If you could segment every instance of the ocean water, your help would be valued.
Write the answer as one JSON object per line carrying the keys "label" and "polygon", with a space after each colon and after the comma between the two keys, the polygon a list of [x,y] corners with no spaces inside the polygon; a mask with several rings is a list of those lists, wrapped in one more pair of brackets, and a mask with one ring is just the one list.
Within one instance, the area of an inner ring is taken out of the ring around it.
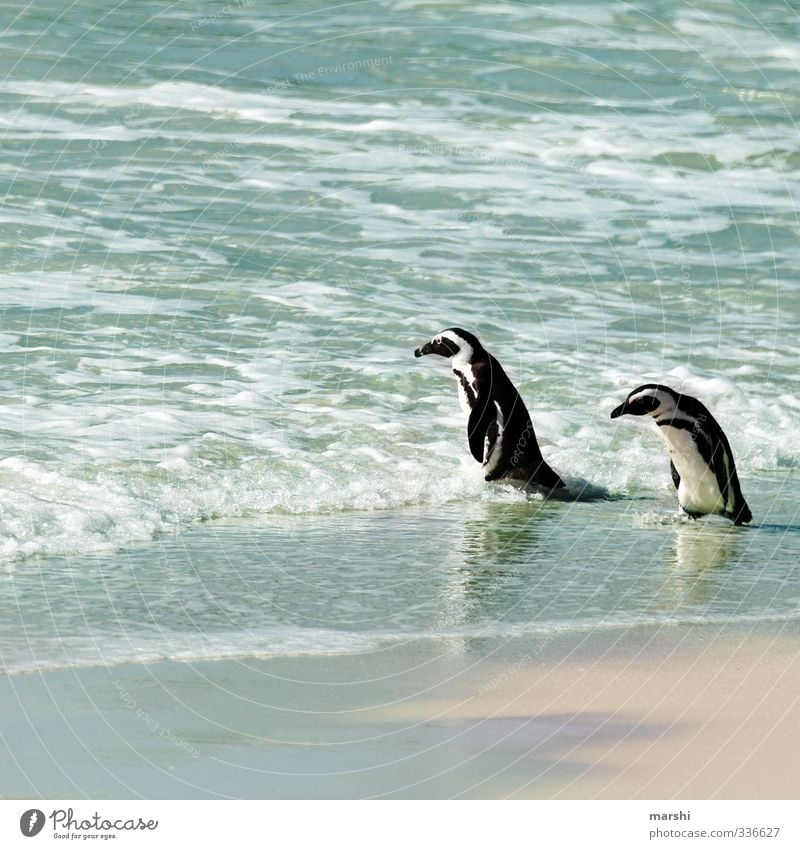
{"label": "ocean water", "polygon": [[[3,206],[0,248],[0,658],[9,671],[123,661],[371,650],[390,640],[435,639],[456,645],[482,637],[694,621],[799,622],[800,306],[797,119],[800,114],[800,21],[795,4],[780,2],[512,2],[217,3],[77,2],[59,8],[37,1],[4,4],[0,78]],[[543,453],[563,477],[608,499],[546,503],[502,485],[487,485],[469,454],[454,388],[444,361],[414,360],[413,348],[452,324],[471,329],[503,364],[532,411]],[[707,404],[728,433],[755,523],[740,530],[721,519],[679,520],[660,435],[643,421],[609,421],[608,414],[635,385],[656,380],[688,390]]]}

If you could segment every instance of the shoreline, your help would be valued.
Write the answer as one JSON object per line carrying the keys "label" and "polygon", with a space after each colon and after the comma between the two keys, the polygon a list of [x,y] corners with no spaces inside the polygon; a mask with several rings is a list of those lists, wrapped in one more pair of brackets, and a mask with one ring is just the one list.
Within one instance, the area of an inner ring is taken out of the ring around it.
{"label": "shoreline", "polygon": [[796,798],[800,792],[793,747],[800,731],[798,676],[800,669],[800,633],[795,623],[758,627],[696,625],[560,634],[544,639],[415,640],[364,653],[198,661],[174,661],[29,673],[0,678],[8,767],[0,779],[0,796],[4,798],[613,798],[693,799],[702,798]]}

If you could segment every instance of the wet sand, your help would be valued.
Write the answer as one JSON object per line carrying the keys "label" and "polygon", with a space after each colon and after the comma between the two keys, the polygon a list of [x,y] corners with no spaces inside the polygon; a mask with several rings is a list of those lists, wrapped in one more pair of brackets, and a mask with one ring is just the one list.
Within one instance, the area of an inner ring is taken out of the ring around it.
{"label": "wet sand", "polygon": [[597,630],[505,640],[416,640],[359,654],[143,664],[58,670],[0,678],[2,725],[0,793],[3,797],[81,798],[595,798],[676,799],[797,798],[800,794],[797,760],[800,749],[800,638],[794,624],[776,623],[766,631],[706,625]]}

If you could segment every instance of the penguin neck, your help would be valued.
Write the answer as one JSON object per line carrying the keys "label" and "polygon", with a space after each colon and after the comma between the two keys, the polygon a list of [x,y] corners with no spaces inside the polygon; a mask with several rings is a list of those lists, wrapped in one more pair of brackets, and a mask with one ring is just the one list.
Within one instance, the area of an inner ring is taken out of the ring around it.
{"label": "penguin neck", "polygon": [[674,420],[678,420],[686,418],[685,414],[682,412],[674,402],[669,401],[662,402],[659,408],[650,414],[654,421],[661,427],[671,425]]}
{"label": "penguin neck", "polygon": [[460,350],[452,359],[451,363],[454,370],[464,371],[469,368],[477,362],[489,358],[484,349],[480,348],[474,348],[466,343],[462,343]]}
{"label": "penguin neck", "polygon": [[657,425],[662,428],[667,427],[682,429],[690,428],[694,430],[700,429],[701,423],[694,417],[675,407],[664,413],[660,413],[653,417]]}
{"label": "penguin neck", "polygon": [[474,349],[470,346],[465,344],[452,359],[451,363],[454,370],[464,371],[466,369],[470,367],[475,360],[475,354]]}

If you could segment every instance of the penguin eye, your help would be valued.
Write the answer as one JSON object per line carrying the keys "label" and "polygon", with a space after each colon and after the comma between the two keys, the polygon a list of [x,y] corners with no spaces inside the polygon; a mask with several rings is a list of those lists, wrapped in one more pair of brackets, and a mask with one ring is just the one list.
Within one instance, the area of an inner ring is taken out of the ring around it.
{"label": "penguin eye", "polygon": [[628,406],[630,411],[635,415],[643,415],[654,412],[660,405],[660,400],[653,396],[641,396],[632,400]]}
{"label": "penguin eye", "polygon": [[654,396],[644,396],[637,400],[637,407],[644,413],[654,412],[660,405],[660,401]]}

